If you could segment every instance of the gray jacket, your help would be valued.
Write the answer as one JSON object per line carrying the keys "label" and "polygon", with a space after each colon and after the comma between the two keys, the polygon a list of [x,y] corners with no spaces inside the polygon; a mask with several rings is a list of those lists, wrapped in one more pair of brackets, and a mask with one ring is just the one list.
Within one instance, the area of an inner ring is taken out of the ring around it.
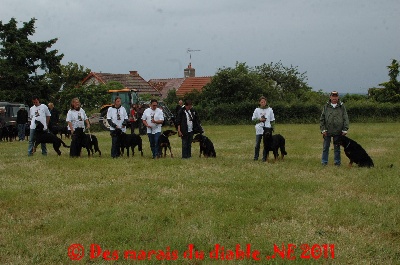
{"label": "gray jacket", "polygon": [[345,107],[340,100],[335,108],[332,106],[329,100],[323,108],[322,113],[320,119],[320,127],[321,133],[327,132],[328,136],[339,135],[343,132],[347,132],[349,128],[349,120],[347,112]]}

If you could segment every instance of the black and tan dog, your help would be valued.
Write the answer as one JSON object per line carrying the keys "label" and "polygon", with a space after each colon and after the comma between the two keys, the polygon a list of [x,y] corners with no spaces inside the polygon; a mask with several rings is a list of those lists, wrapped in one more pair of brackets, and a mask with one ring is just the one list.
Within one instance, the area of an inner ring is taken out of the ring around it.
{"label": "black and tan dog", "polygon": [[344,151],[346,155],[350,160],[349,166],[350,166],[354,163],[358,164],[359,167],[374,167],[374,164],[371,158],[367,153],[362,146],[355,141],[347,137],[342,135],[341,137],[340,135],[338,142],[344,149]]}
{"label": "black and tan dog", "polygon": [[92,134],[84,134],[84,136],[82,142],[82,147],[85,147],[88,153],[88,155],[89,157],[95,155],[93,154],[98,153],[100,157],[101,156],[101,152],[99,148],[98,140],[96,136]]}
{"label": "black and tan dog", "polygon": [[166,157],[166,152],[168,147],[171,157],[173,157],[173,155],[169,139],[170,136],[177,134],[177,132],[172,130],[165,130],[167,131],[163,131],[158,140],[158,148],[159,152],[158,157]]}
{"label": "black and tan dog", "polygon": [[201,134],[197,134],[193,139],[193,143],[199,142],[200,148],[200,153],[199,158],[203,154],[204,157],[216,157],[216,152],[213,144],[211,140],[207,137]]}
{"label": "black and tan dog", "polygon": [[122,132],[118,133],[118,139],[120,143],[121,152],[121,156],[125,155],[124,154],[124,150],[126,149],[127,153],[127,157],[129,157],[129,150],[130,148],[132,152],[132,156],[134,156],[134,150],[137,145],[139,151],[141,152],[141,156],[143,156],[142,143],[142,141],[141,136],[133,133],[131,134],[127,134],[121,131]]}
{"label": "black and tan dog", "polygon": [[67,145],[62,141],[62,140],[52,133],[50,132],[44,131],[44,125],[39,121],[35,121],[36,126],[35,133],[35,143],[34,147],[33,152],[36,152],[36,150],[39,144],[46,143],[52,143],[54,149],[58,155],[61,155],[60,147],[62,145],[67,148],[71,147]]}
{"label": "black and tan dog", "polygon": [[263,138],[264,150],[264,154],[266,151],[266,156],[265,158],[267,162],[268,160],[269,152],[272,151],[274,156],[275,161],[279,158],[279,152],[278,152],[280,149],[280,155],[282,160],[283,160],[285,155],[287,155],[287,153],[285,149],[285,138],[281,135],[279,134],[273,135],[273,129],[271,128],[264,128]]}

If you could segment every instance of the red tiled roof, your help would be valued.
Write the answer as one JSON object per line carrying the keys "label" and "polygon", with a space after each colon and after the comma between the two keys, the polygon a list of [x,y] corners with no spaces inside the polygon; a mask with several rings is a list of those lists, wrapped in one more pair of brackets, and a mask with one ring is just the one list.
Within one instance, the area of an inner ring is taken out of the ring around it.
{"label": "red tiled roof", "polygon": [[154,96],[160,96],[161,93],[152,86],[146,81],[135,71],[131,71],[130,74],[120,74],[102,73],[98,73],[92,72],[82,81],[82,85],[87,85],[94,84],[96,85],[100,83],[105,84],[112,81],[121,83],[125,88],[132,89],[137,89],[139,94],[150,94]]}
{"label": "red tiled roof", "polygon": [[185,79],[177,91],[177,96],[181,97],[188,93],[192,92],[194,90],[201,91],[205,85],[206,85],[211,82],[211,77],[189,77]]}
{"label": "red tiled roof", "polygon": [[185,78],[169,78],[167,79],[151,79],[148,81],[150,85],[151,85],[157,90],[161,93],[162,97],[163,98],[167,97],[168,93],[171,89],[175,89],[178,90],[182,84],[184,82]]}

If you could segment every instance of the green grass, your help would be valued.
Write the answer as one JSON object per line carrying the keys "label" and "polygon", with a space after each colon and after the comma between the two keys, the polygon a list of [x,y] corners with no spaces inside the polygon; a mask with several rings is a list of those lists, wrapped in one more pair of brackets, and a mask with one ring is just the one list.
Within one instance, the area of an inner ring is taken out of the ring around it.
{"label": "green grass", "polygon": [[[107,132],[96,133],[104,156],[99,157],[71,159],[66,148],[59,158],[48,144],[49,155],[44,157],[38,153],[31,157],[27,157],[27,142],[0,142],[0,264],[283,264],[396,264],[400,258],[400,194],[399,164],[400,150],[399,123],[374,124],[351,124],[350,137],[362,145],[374,160],[375,168],[370,169],[346,166],[348,160],[342,151],[342,167],[333,167],[333,150],[330,154],[330,164],[326,167],[321,166],[322,139],[317,125],[277,125],[276,132],[285,136],[288,155],[283,162],[265,163],[253,161],[255,134],[253,126],[205,126],[206,133],[215,144],[217,159],[198,158],[199,146],[193,145],[193,159],[181,160],[181,142],[177,136],[170,138],[175,158],[151,160],[147,136],[143,136],[145,157],[136,154],[133,158],[110,159],[111,140]],[[209,256],[217,243],[233,251],[238,243],[244,250],[249,243],[252,250],[260,250],[262,261],[246,260],[212,260]],[[158,260],[154,254],[150,260],[124,260],[124,250],[165,251],[169,249],[177,254],[176,261]],[[335,258],[301,259],[302,244],[314,245],[335,244]],[[274,243],[278,246],[295,244],[294,260],[282,259],[278,254],[268,262],[265,257],[274,255]],[[90,259],[90,244],[98,244],[103,251],[110,250],[119,261],[107,261],[101,257]],[[71,261],[68,256],[68,246],[77,243],[86,248],[82,261]],[[189,260],[182,256],[190,243],[198,253],[204,252],[205,258]]]}

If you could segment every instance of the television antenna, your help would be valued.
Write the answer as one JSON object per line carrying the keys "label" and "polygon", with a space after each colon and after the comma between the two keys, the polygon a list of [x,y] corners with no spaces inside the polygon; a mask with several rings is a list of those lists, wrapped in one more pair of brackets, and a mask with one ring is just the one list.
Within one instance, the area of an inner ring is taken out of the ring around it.
{"label": "television antenna", "polygon": [[202,50],[197,50],[188,48],[187,51],[188,54],[189,52],[190,58],[189,64],[191,65],[191,54],[194,52],[200,51]]}

